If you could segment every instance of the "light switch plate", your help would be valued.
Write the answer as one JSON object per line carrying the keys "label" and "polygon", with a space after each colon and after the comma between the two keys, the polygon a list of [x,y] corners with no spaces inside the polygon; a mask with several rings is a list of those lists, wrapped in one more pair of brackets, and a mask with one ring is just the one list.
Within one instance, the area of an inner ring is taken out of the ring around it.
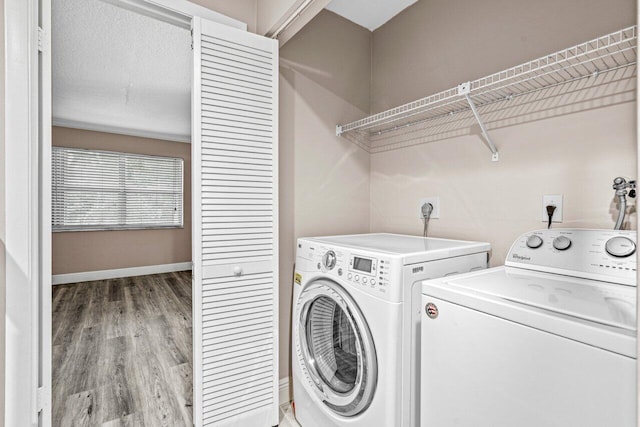
{"label": "light switch plate", "polygon": [[552,218],[552,222],[557,223],[563,222],[563,195],[544,195],[542,203],[542,221],[546,223],[548,222],[548,216],[546,206],[551,205],[556,207]]}
{"label": "light switch plate", "polygon": [[423,198],[419,200],[418,209],[418,215],[420,219],[423,219],[424,217],[422,213],[422,208],[423,204],[427,203],[431,203],[434,207],[429,219],[436,219],[440,218],[440,204],[439,197],[435,196],[436,197],[429,197]]}

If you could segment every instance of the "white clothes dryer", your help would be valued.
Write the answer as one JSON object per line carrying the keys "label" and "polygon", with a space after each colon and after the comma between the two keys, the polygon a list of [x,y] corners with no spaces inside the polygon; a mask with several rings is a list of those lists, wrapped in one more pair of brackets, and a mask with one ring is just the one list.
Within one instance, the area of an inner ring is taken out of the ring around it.
{"label": "white clothes dryer", "polygon": [[509,252],[504,266],[458,276],[427,281],[423,284],[421,421],[421,427],[457,426],[462,427],[598,427],[603,426],[636,427],[636,231],[554,229],[527,233],[516,240]]}
{"label": "white clothes dryer", "polygon": [[293,301],[292,343],[293,393],[296,417],[302,427],[389,427],[418,426],[418,408],[419,378],[420,296],[422,280],[487,268],[490,244],[473,242],[388,234],[365,234],[357,235],[298,239]]}

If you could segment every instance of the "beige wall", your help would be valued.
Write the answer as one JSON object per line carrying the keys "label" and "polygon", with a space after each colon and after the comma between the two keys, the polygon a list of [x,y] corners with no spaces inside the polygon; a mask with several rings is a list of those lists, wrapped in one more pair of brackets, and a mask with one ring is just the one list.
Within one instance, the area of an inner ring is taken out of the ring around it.
{"label": "beige wall", "polygon": [[456,0],[420,0],[374,32],[373,39],[371,110],[377,112],[453,87],[465,81],[473,80],[610,32],[635,24],[635,0],[488,0],[478,1]]}
{"label": "beige wall", "polygon": [[298,237],[365,232],[369,231],[369,155],[358,147],[335,135],[335,124],[364,116],[368,107],[368,82],[370,58],[370,35],[368,31],[330,12],[323,11],[281,49],[280,78],[280,271],[280,377],[287,377],[289,373],[291,304],[293,266],[295,258],[295,242]]}
{"label": "beige wall", "polygon": [[[553,227],[613,228],[617,214],[611,184],[616,175],[636,178],[635,102],[494,130],[492,134],[500,149],[500,162],[490,162],[490,153],[476,135],[455,138],[371,156],[371,230],[418,234],[422,233],[422,223],[418,216],[418,198],[439,195],[441,218],[432,220],[429,228],[431,236],[489,241],[493,248],[492,265],[501,265],[512,242],[520,234],[547,226],[541,220],[543,194],[564,194],[564,222]],[[629,224],[635,229],[636,218],[634,213]]]}
{"label": "beige wall", "polygon": [[[547,194],[564,194],[564,223],[555,226],[613,228],[616,212],[611,183],[616,176],[636,178],[635,80],[614,81],[623,74],[611,75],[611,82],[592,90],[578,90],[567,96],[520,100],[502,112],[486,113],[492,137],[500,152],[500,161],[492,164],[489,151],[480,138],[477,126],[469,126],[457,136],[371,156],[371,231],[386,231],[420,234],[423,227],[417,213],[419,197],[441,196],[441,218],[431,221],[430,231],[433,236],[473,239],[492,242],[493,248],[492,265],[501,265],[511,243],[520,234],[546,225],[541,221],[542,195]],[[533,2],[527,0],[470,2],[461,0],[422,0],[373,33],[372,111],[378,111],[517,64],[588,39],[634,24],[636,3],[630,0],[592,1],[573,0]],[[628,224],[635,228],[635,213]]]}
{"label": "beige wall", "polygon": [[257,4],[258,0],[190,0],[189,1],[223,14],[227,16],[248,24],[248,31],[256,33],[257,24]]}
{"label": "beige wall", "polygon": [[261,34],[265,34],[279,24],[282,19],[289,11],[294,9],[299,4],[303,2],[300,0],[258,0],[257,5],[257,33]]}
{"label": "beige wall", "polygon": [[61,232],[53,233],[52,244],[52,274],[61,274],[164,264],[187,262],[191,260],[191,145],[182,143],[58,127],[54,127],[52,135],[54,146],[107,150],[143,154],[179,157],[184,158],[184,228],[175,229],[73,232]]}

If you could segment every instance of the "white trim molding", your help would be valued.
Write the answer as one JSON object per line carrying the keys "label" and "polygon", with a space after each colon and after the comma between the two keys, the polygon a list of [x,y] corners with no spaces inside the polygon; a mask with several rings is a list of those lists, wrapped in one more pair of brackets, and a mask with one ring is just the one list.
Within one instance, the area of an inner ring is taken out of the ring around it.
{"label": "white trim molding", "polygon": [[193,269],[191,261],[179,263],[156,265],[135,267],[116,269],[92,271],[53,275],[52,281],[52,285],[57,285],[82,282],[120,278],[157,274],[189,270]]}
{"label": "white trim molding", "polygon": [[279,385],[279,401],[280,421],[279,426],[284,427],[300,427],[300,426],[295,417],[294,409],[291,403],[290,391],[291,377],[280,378]]}
{"label": "white trim molding", "polygon": [[290,394],[290,389],[291,377],[286,377],[279,380],[279,406],[287,404],[291,401]]}
{"label": "white trim molding", "polygon": [[75,129],[115,134],[154,139],[159,140],[186,143],[191,143],[191,135],[183,135],[166,133],[140,129],[136,129],[99,124],[80,121],[57,118],[54,117],[52,123],[53,126]]}
{"label": "white trim molding", "polygon": [[332,1],[330,0],[302,0],[296,2],[274,26],[272,29],[266,32],[265,36],[279,40],[280,48],[287,42],[317,15]]}

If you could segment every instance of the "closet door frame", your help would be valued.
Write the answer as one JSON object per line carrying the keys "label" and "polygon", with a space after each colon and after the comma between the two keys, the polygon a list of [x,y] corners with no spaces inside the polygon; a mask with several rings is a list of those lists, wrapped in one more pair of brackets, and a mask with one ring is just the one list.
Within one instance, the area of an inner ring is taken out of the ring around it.
{"label": "closet door frame", "polygon": [[[40,355],[40,300],[50,294],[50,274],[47,282],[47,267],[39,263],[50,254],[50,241],[39,239],[41,222],[45,222],[50,212],[40,215],[40,209],[47,205],[47,193],[39,191],[47,182],[47,168],[40,169],[40,151],[49,139],[46,135],[40,136],[41,122],[51,112],[46,99],[47,84],[40,85],[40,78],[51,72],[46,69],[51,60],[45,55],[40,56],[38,49],[38,28],[42,14],[50,10],[50,0],[42,0],[42,5],[36,0],[4,0],[5,49],[4,54],[5,84],[4,151],[0,157],[4,165],[5,188],[0,193],[4,199],[2,217],[5,229],[0,238],[4,247],[3,273],[5,282],[5,336],[3,360],[4,364],[4,425],[38,425],[40,406],[44,416],[48,411],[47,402],[37,400],[50,400],[37,391],[41,380],[44,387],[51,385],[50,370],[47,378],[46,355],[51,353],[51,347],[43,349],[44,359]],[[42,28],[48,29],[47,17],[43,16]],[[42,319],[45,326],[50,324],[50,320]],[[43,70],[38,70],[42,62]]]}
{"label": "closet door frame", "polygon": [[[4,390],[0,392],[0,397],[4,396],[4,408],[0,405],[0,415],[4,411],[4,419],[0,419],[0,424],[51,427],[51,396],[52,378],[51,355],[51,258],[52,254],[50,229],[51,219],[51,129],[51,14],[52,0],[4,0],[5,49],[4,54],[4,151],[0,151],[0,161],[4,162],[4,188],[0,188],[1,208],[0,218],[4,223],[4,229],[0,227],[0,255],[5,259],[0,262],[0,272],[5,283],[4,347],[0,346],[0,363],[4,364]],[[240,30],[247,30],[247,24],[185,0],[106,0],[136,11],[187,28],[195,15]]]}

